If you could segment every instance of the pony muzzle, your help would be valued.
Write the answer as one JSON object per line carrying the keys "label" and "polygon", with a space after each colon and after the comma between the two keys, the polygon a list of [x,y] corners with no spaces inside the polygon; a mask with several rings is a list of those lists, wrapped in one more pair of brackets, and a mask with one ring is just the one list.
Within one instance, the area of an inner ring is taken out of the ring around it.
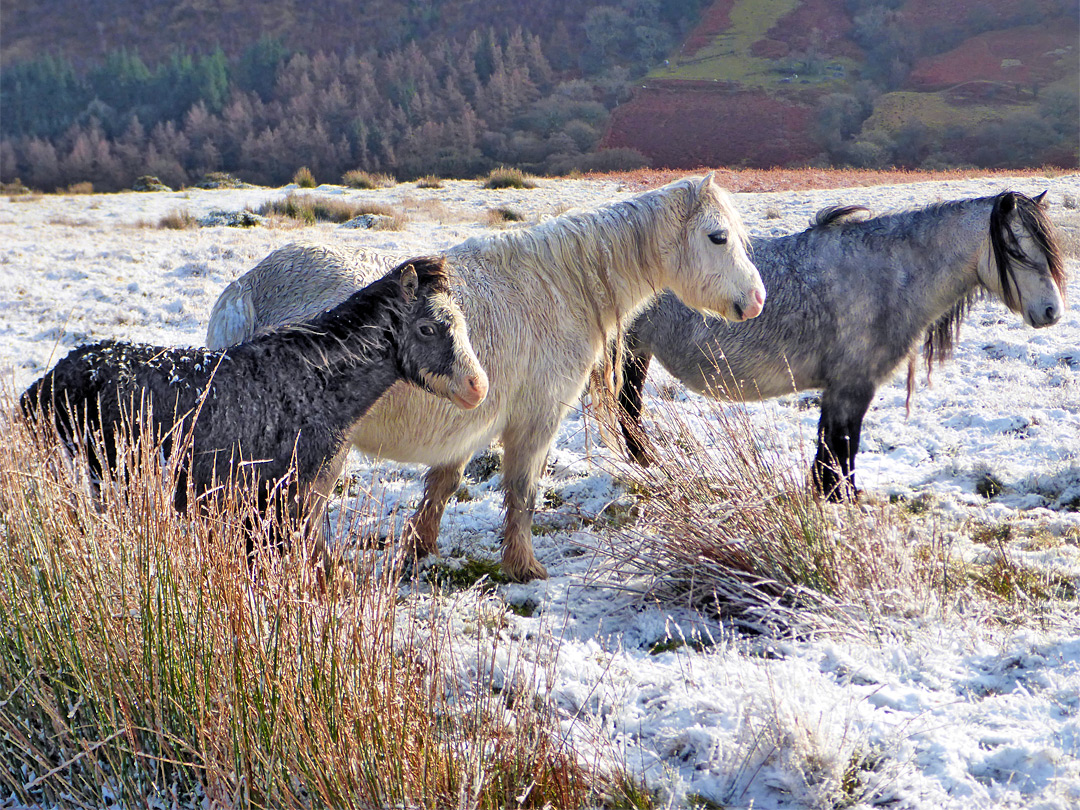
{"label": "pony muzzle", "polygon": [[1056,324],[1062,317],[1064,306],[1052,301],[1050,302],[1044,302],[1025,308],[1024,315],[1026,320],[1029,325],[1035,328],[1042,328]]}
{"label": "pony muzzle", "polygon": [[471,410],[477,407],[486,399],[489,385],[486,374],[482,373],[468,376],[461,385],[455,386],[449,393],[451,401],[459,407],[465,410]]}
{"label": "pony muzzle", "polygon": [[740,300],[733,300],[726,306],[724,310],[717,313],[725,319],[734,322],[740,322],[756,318],[763,310],[765,299],[765,293],[763,288],[753,290]]}
{"label": "pony muzzle", "polygon": [[739,315],[739,320],[746,320],[753,319],[762,313],[765,302],[766,296],[764,288],[754,290],[748,295],[749,301],[745,306],[741,307],[736,303],[735,306],[737,315]]}
{"label": "pony muzzle", "polygon": [[451,375],[443,375],[421,370],[421,376],[430,392],[450,400],[456,407],[465,410],[471,410],[476,408],[486,399],[489,389],[488,375],[476,364],[473,369],[465,372],[457,372]]}

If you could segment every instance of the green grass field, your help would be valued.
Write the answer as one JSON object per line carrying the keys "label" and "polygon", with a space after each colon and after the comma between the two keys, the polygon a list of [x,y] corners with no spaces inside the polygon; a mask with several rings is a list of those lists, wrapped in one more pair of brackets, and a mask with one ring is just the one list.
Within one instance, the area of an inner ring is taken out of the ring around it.
{"label": "green grass field", "polygon": [[[730,27],[692,55],[670,60],[669,65],[660,67],[648,74],[647,79],[731,82],[755,89],[781,88],[791,83],[792,70],[787,68],[798,61],[795,56],[782,59],[763,58],[752,55],[751,48],[781,19],[799,6],[798,0],[738,0],[732,10]],[[832,91],[848,84],[844,76],[850,75],[854,63],[849,59],[831,58],[827,63],[827,69],[812,76],[800,73],[797,86],[806,82]]]}

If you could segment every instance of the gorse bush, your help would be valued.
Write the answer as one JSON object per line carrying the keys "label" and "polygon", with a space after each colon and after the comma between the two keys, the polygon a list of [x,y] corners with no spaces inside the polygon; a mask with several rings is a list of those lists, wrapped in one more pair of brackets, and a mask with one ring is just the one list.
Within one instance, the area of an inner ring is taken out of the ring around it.
{"label": "gorse bush", "polygon": [[[0,621],[6,632],[0,651],[0,737],[0,782],[5,796],[28,806],[99,807],[103,801],[131,806],[159,803],[243,807],[447,807],[467,796],[471,807],[583,807],[599,803],[604,780],[581,764],[561,740],[545,695],[524,691],[536,674],[518,671],[496,638],[475,640],[508,662],[496,687],[494,666],[460,669],[442,640],[450,636],[438,617],[420,620],[398,608],[397,572],[390,565],[338,570],[329,580],[318,580],[302,546],[284,554],[258,547],[250,562],[246,557],[244,525],[261,525],[242,493],[226,493],[215,509],[178,516],[172,507],[176,465],[161,466],[151,436],[119,448],[124,478],[105,480],[97,500],[90,496],[78,464],[65,464],[54,440],[3,416],[0,455]],[[4,414],[14,411],[5,395]]]}

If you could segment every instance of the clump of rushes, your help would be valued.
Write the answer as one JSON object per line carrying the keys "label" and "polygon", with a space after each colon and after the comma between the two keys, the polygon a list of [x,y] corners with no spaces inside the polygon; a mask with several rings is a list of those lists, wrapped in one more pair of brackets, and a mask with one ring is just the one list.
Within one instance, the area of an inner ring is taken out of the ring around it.
{"label": "clump of rushes", "polygon": [[508,223],[519,222],[523,221],[524,217],[519,213],[510,208],[502,207],[496,207],[498,208],[488,209],[485,216],[485,224],[490,227],[494,227]]}
{"label": "clump of rushes", "polygon": [[181,230],[194,228],[198,226],[198,222],[195,216],[185,209],[174,209],[162,216],[158,223],[158,227],[162,229]]}
{"label": "clump of rushes", "polygon": [[[162,468],[151,436],[119,447],[125,477],[103,481],[97,501],[88,494],[80,462],[65,464],[55,439],[22,423],[10,392],[0,392],[0,620],[5,640],[0,646],[0,780],[17,805],[98,808],[103,797],[132,805],[235,805],[288,808],[331,807],[456,807],[465,795],[477,809],[516,806],[526,784],[529,807],[575,808],[602,804],[609,780],[580,761],[561,733],[549,694],[535,692],[532,664],[462,667],[444,641],[452,636],[451,620],[419,610],[425,619],[399,605],[397,571],[379,559],[319,581],[303,548],[284,553],[260,547],[247,559],[243,526],[259,524],[249,496],[226,494],[219,509],[177,515],[172,506],[176,467]],[[541,654],[499,649],[499,634],[482,634],[464,643],[484,660],[523,661]]]}
{"label": "clump of rushes", "polygon": [[262,215],[277,215],[297,220],[306,224],[321,222],[341,223],[367,213],[394,217],[395,213],[393,209],[384,205],[344,200],[306,193],[301,194],[289,193],[284,199],[266,202],[256,212]]}
{"label": "clump of rushes", "polygon": [[392,176],[382,173],[373,173],[361,170],[352,170],[345,173],[342,179],[345,186],[356,189],[368,190],[389,187],[395,185],[395,180]]}
{"label": "clump of rushes", "polygon": [[293,177],[293,183],[302,188],[315,188],[317,184],[313,174],[308,167],[304,166],[297,170]]}
{"label": "clump of rushes", "polygon": [[501,167],[491,171],[483,181],[482,186],[489,189],[503,189],[507,188],[522,189],[531,189],[536,187],[536,183],[528,177],[519,169],[506,167]]}
{"label": "clump of rushes", "polygon": [[637,496],[640,515],[632,528],[622,530],[612,553],[635,575],[643,577],[648,594],[662,601],[685,603],[729,619],[754,632],[782,634],[834,625],[856,608],[859,615],[877,614],[879,595],[905,593],[913,602],[930,587],[915,576],[901,533],[886,512],[866,514],[857,507],[827,505],[814,493],[803,465],[772,448],[779,445],[741,406],[702,400],[697,414],[688,415],[675,404],[655,400],[651,407],[664,411],[656,420],[664,432],[656,438],[655,461],[648,469],[616,462],[612,470]]}
{"label": "clump of rushes", "polygon": [[442,179],[434,175],[428,175],[418,179],[416,182],[417,188],[422,188],[437,189],[443,187]]}

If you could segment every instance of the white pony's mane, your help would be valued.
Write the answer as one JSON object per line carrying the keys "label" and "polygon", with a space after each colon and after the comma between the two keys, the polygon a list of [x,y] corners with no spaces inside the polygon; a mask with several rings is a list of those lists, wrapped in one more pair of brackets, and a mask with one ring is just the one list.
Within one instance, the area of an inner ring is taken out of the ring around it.
{"label": "white pony's mane", "polygon": [[595,209],[568,212],[531,227],[473,237],[447,250],[447,257],[481,255],[482,273],[501,272],[513,275],[522,264],[551,287],[565,292],[564,301],[578,303],[597,336],[608,348],[601,353],[600,366],[594,370],[591,390],[597,407],[611,408],[620,382],[624,322],[649,300],[642,290],[659,293],[657,281],[665,276],[661,269],[665,251],[682,249],[691,216],[700,204],[716,204],[726,215],[729,237],[749,247],[749,237],[726,191],[711,183],[705,195],[700,192],[704,177],[689,177]]}
{"label": "white pony's mane", "polygon": [[[570,211],[543,221],[531,227],[471,237],[453,248],[475,250],[486,255],[513,254],[515,250],[532,250],[537,244],[568,241],[578,236],[594,241],[626,243],[635,246],[654,236],[660,218],[665,216],[673,227],[681,227],[694,206],[701,202],[698,188],[704,178],[689,177],[677,180],[657,189],[653,189],[623,200],[613,202],[594,209]],[[749,250],[749,236],[742,221],[737,215],[729,193],[714,183],[712,190],[719,207],[729,214],[729,234]],[[638,257],[640,251],[625,251],[626,257]]]}
{"label": "white pony's mane", "polygon": [[[580,299],[604,310],[593,313],[605,333],[610,330],[612,317],[621,318],[629,313],[620,312],[620,300],[626,297],[618,291],[628,282],[649,286],[666,248],[670,248],[686,229],[689,216],[701,202],[715,202],[728,213],[729,234],[749,250],[749,237],[726,192],[713,184],[711,194],[702,199],[699,190],[703,177],[689,177],[595,209],[568,212],[530,227],[472,237],[449,249],[448,255],[478,254],[483,256],[486,269],[503,268],[512,274],[516,265],[527,262],[531,270],[556,287],[563,288],[568,284],[576,291],[584,293]],[[597,301],[598,294],[609,300]]]}

